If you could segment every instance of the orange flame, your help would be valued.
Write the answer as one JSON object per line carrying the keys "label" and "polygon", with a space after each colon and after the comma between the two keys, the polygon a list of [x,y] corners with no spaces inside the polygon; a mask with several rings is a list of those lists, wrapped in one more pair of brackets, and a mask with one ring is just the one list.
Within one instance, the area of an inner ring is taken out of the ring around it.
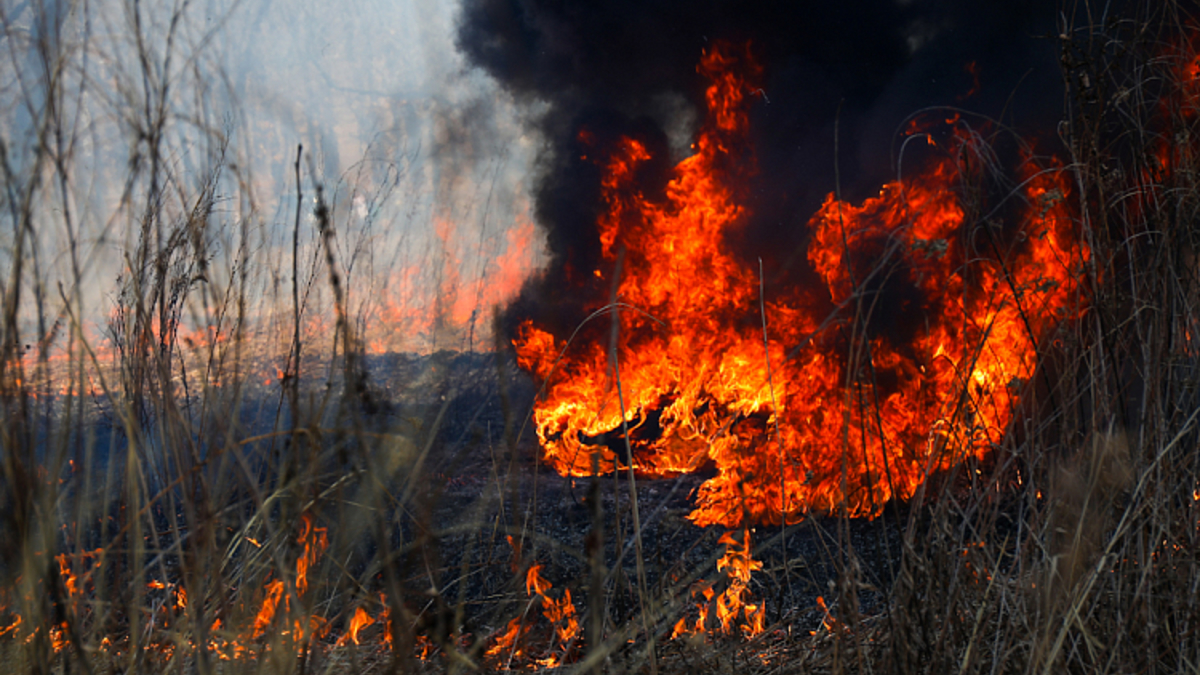
{"label": "orange flame", "polygon": [[67,645],[67,641],[65,636],[68,626],[66,622],[65,622],[51,628],[47,635],[50,637],[52,649],[57,652],[62,651]]}
{"label": "orange flame", "polygon": [[6,627],[0,628],[0,638],[7,634],[14,631],[23,623],[23,619],[20,615],[16,615],[12,623]]}
{"label": "orange flame", "polygon": [[327,528],[314,528],[311,516],[305,512],[302,516],[302,530],[296,542],[304,544],[304,553],[297,559],[296,568],[296,582],[297,592],[302,595],[308,590],[308,571],[328,547]]}
{"label": "orange flame", "polygon": [[570,589],[565,589],[563,596],[559,601],[549,597],[547,593],[552,587],[551,583],[540,576],[541,564],[532,566],[527,575],[527,594],[531,596],[535,593],[540,597],[543,605],[543,615],[553,626],[559,642],[564,645],[574,638],[578,629],[578,623],[575,615],[576,611],[571,598]]}
{"label": "orange flame", "polygon": [[[565,589],[562,598],[557,600],[547,595],[553,585],[539,574],[543,566],[535,563],[526,574],[526,583],[527,595],[531,597],[537,596],[541,602],[543,615],[552,626],[558,645],[558,651],[536,660],[537,664],[542,667],[556,667],[562,664],[578,632],[578,620],[569,589]],[[498,636],[492,646],[484,654],[490,658],[508,652],[510,658],[516,658],[523,655],[524,651],[518,646],[518,641],[532,629],[532,623],[523,623],[523,615],[510,620],[504,633]]]}
{"label": "orange flame", "polygon": [[250,639],[254,640],[263,635],[272,622],[284,590],[284,583],[278,579],[267,585],[266,595],[261,608],[255,618]]}
{"label": "orange flame", "polygon": [[71,567],[70,562],[70,557],[67,553],[56,556],[56,560],[59,566],[59,573],[66,591],[69,597],[74,597],[80,595],[80,590],[77,586],[77,577]]}
{"label": "orange flame", "polygon": [[[753,559],[750,531],[745,529],[742,542],[738,542],[729,531],[718,540],[727,547],[717,564],[718,571],[725,571],[729,584],[719,596],[710,585],[701,586],[704,602],[697,604],[698,617],[694,624],[689,625],[686,617],[680,618],[674,627],[671,639],[690,634],[698,634],[706,631],[710,608],[715,597],[716,617],[720,624],[717,630],[725,634],[733,634],[738,626],[745,637],[751,638],[764,632],[765,613],[760,605],[752,603],[749,583],[753,572],[762,569],[762,563]],[[692,595],[697,595],[694,588]]]}
{"label": "orange flame", "polygon": [[374,624],[376,620],[373,618],[360,606],[356,610],[348,626],[347,632],[337,641],[337,646],[342,646],[352,641],[356,645],[360,645],[359,634],[362,629]]}
{"label": "orange flame", "polygon": [[834,618],[823,597],[824,596],[818,596],[816,600],[817,604],[823,612],[822,624],[822,628],[827,631],[832,631],[836,629],[838,625],[836,618]]}
{"label": "orange flame", "polygon": [[[414,647],[417,651],[417,658],[421,660],[428,659],[434,648],[434,644],[426,635],[416,635]],[[387,644],[391,645],[391,640],[389,636]]]}
{"label": "orange flame", "polygon": [[521,616],[510,620],[504,633],[496,638],[492,646],[485,651],[485,655],[489,657],[494,657],[503,653],[508,652],[512,658],[520,657],[523,653],[516,645],[517,641],[524,633],[528,632],[529,626],[522,627]]}
{"label": "orange flame", "polygon": [[739,543],[727,531],[718,542],[726,544],[726,551],[717,564],[718,570],[726,570],[729,578],[729,586],[717,601],[718,618],[721,622],[723,633],[731,633],[740,612],[744,620],[741,629],[745,637],[753,637],[763,632],[764,614],[760,606],[747,602],[750,598],[749,584],[752,572],[762,569],[762,562],[752,559],[750,531],[746,530],[743,534],[743,542]]}
{"label": "orange flame", "polygon": [[[594,455],[608,471],[626,462],[606,444],[628,424],[635,471],[655,478],[711,468],[717,473],[700,487],[690,519],[701,526],[795,522],[806,512],[844,510],[851,516],[875,515],[889,499],[910,497],[929,472],[948,468],[969,455],[982,456],[998,441],[1012,415],[1021,385],[1034,374],[1037,340],[1078,312],[1078,279],[1089,252],[1078,240],[1067,205],[1069,186],[1059,171],[1026,166],[1025,200],[1020,236],[1006,238],[969,218],[954,189],[961,174],[951,156],[933,162],[917,176],[885,185],[878,195],[857,206],[828,197],[810,222],[809,260],[825,290],[784,289],[759,312],[759,272],[729,253],[724,239],[748,220],[742,197],[755,172],[748,142],[747,100],[758,72],[746,48],[720,44],[703,57],[699,70],[710,78],[708,119],[696,140],[696,154],[678,163],[661,199],[645,196],[634,184],[635,167],[650,157],[645,145],[626,137],[602,160],[605,208],[597,223],[603,257],[614,265],[625,250],[618,286],[620,331],[615,365],[604,340],[566,342],[527,320],[514,341],[520,365],[545,380],[547,395],[536,404],[534,419],[544,461],[563,475],[591,476]],[[870,314],[887,309],[927,328],[896,336],[876,328]],[[899,300],[877,300],[890,287],[905,289]],[[970,135],[954,133],[956,143],[969,150]]]}
{"label": "orange flame", "polygon": [[[222,635],[224,623],[220,617],[213,618],[205,648],[224,661],[238,660],[247,655],[250,643],[262,637],[275,627],[280,635],[295,643],[324,636],[331,627],[327,620],[316,615],[281,618],[280,613],[290,610],[290,596],[286,582],[279,578],[266,581],[261,603],[247,629],[233,638]],[[148,640],[143,643],[143,649],[168,662],[180,647],[191,649],[198,647],[185,637],[180,643],[177,636],[164,639],[157,633],[170,627],[171,614],[159,615],[157,610],[165,606],[177,611],[186,610],[189,600],[187,590],[177,583],[151,579],[145,583],[148,591],[167,591],[164,595],[155,594],[154,605],[147,627]],[[92,573],[101,566],[103,549],[55,555],[62,585],[68,597],[80,604],[84,592],[90,587]],[[307,576],[328,546],[327,528],[316,527],[310,514],[302,514],[298,542],[304,547],[297,559],[296,593],[302,597],[312,585]],[[331,646],[338,647],[351,643],[362,644],[362,630],[376,623],[387,627],[380,638],[381,645],[391,648],[391,620],[388,615],[386,595],[380,594],[381,612],[375,619],[363,608],[357,608],[347,625],[346,632]],[[0,637],[11,635],[28,643],[43,629],[37,626],[29,634],[19,634],[20,628],[27,624],[19,614],[13,614],[8,625],[0,625]],[[50,627],[45,633],[55,651],[66,649],[69,623],[65,621]],[[433,651],[434,646],[425,636],[417,636],[417,652],[423,658]],[[98,643],[101,650],[119,649],[107,635]],[[94,560],[86,573],[79,573],[79,561]],[[73,616],[83,619],[79,605],[71,609]],[[6,611],[7,605],[0,602],[0,614]]]}

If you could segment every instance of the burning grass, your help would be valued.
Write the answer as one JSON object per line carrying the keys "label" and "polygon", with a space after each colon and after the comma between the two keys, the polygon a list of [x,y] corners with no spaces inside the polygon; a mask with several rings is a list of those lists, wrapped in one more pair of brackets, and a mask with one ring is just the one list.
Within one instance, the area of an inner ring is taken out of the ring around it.
{"label": "burning grass", "polygon": [[[826,287],[767,294],[762,273],[727,254],[720,239],[746,215],[738,197],[755,178],[743,107],[759,68],[747,47],[715,46],[701,58],[711,112],[693,155],[675,166],[663,200],[639,193],[633,176],[650,151],[633,138],[588,153],[602,168],[605,211],[597,229],[609,268],[588,272],[612,296],[575,335],[556,335],[530,321],[508,345],[481,354],[375,355],[378,327],[362,324],[336,213],[316,189],[311,249],[263,262],[239,245],[221,275],[208,244],[224,224],[213,206],[224,158],[195,186],[154,160],[129,169],[142,208],[130,222],[132,246],[104,338],[87,330],[81,296],[42,284],[26,236],[70,210],[42,210],[40,174],[71,182],[71,165],[55,159],[52,106],[28,173],[6,165],[14,266],[4,284],[0,404],[4,416],[0,572],[0,667],[12,672],[421,672],[558,669],[584,672],[1186,672],[1200,664],[1200,469],[1197,245],[1198,31],[1175,8],[1103,26],[1063,26],[1060,41],[1070,95],[1059,160],[995,122],[943,110],[916,116],[901,140],[911,168],[861,204],[830,196],[812,218],[807,260]],[[261,262],[290,288],[262,331],[246,300],[254,285],[244,271]],[[474,321],[458,295],[430,323]],[[898,341],[879,322],[922,316]],[[159,131],[169,122],[144,108],[129,113]],[[536,441],[521,434],[530,407]]]}

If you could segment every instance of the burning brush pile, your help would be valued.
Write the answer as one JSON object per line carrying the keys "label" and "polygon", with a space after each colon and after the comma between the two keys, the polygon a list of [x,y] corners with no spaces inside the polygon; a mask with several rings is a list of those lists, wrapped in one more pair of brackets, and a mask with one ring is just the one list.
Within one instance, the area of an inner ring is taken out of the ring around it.
{"label": "burning brush pile", "polygon": [[[1009,222],[981,221],[992,204],[966,204],[958,189],[990,151],[981,133],[957,116],[931,121],[946,138],[941,142],[916,119],[909,131],[931,150],[926,162],[857,205],[828,196],[811,220],[807,257],[823,286],[787,289],[764,299],[762,271],[735,258],[724,242],[748,217],[741,197],[753,187],[756,169],[746,134],[758,67],[747,45],[717,44],[705,54],[698,69],[712,82],[705,94],[710,107],[692,156],[675,165],[661,201],[640,193],[635,178],[639,164],[651,159],[644,145],[631,137],[590,153],[601,166],[605,211],[597,222],[604,266],[592,271],[597,284],[612,286],[614,301],[594,308],[593,322],[606,324],[571,344],[526,320],[515,343],[520,363],[546,383],[546,396],[535,405],[534,419],[545,462],[564,475],[584,476],[627,468],[650,478],[714,471],[701,487],[690,519],[700,526],[795,523],[809,511],[874,516],[892,499],[908,499],[927,476],[988,452],[1000,442],[1038,361],[1038,341],[1052,339],[1055,328],[1078,317],[1085,304],[1081,286],[1090,253],[1069,210],[1069,179],[1057,164],[1025,159]],[[910,321],[919,316],[922,326],[897,332],[891,324]],[[586,339],[611,329],[612,340]],[[590,145],[586,128],[579,142]]]}
{"label": "burning brush pile", "polygon": [[[1128,7],[1120,17],[1050,17],[1051,34],[1050,70],[1001,69],[1022,42],[997,39],[974,51],[944,33],[984,8],[937,12],[918,3],[878,3],[879,15],[849,26],[842,9],[697,9],[694,15],[635,10],[658,39],[620,33],[606,16],[545,3],[465,2],[459,46],[534,111],[530,120],[547,144],[535,210],[553,258],[494,323],[507,342],[486,353],[364,358],[368,346],[344,313],[346,275],[335,255],[336,224],[318,201],[322,257],[337,310],[332,352],[314,362],[343,374],[324,388],[300,377],[300,310],[286,368],[249,398],[237,395],[236,370],[221,394],[192,394],[158,359],[170,345],[115,354],[108,406],[99,415],[69,388],[45,409],[14,351],[3,363],[5,551],[0,552],[0,667],[32,672],[417,672],[558,669],[583,672],[1058,672],[1179,672],[1200,663],[1200,473],[1200,357],[1200,266],[1200,20],[1182,11]],[[909,105],[946,61],[978,51],[980,60],[958,59],[936,108]],[[887,161],[865,156],[881,116],[899,123]],[[874,39],[863,70],[837,49],[839,31]],[[829,101],[798,105],[785,84],[821,77]],[[401,361],[422,390],[405,398],[378,386]],[[1026,78],[1058,87],[1031,105],[1015,93]],[[241,417],[250,406],[273,411],[273,424],[256,428]],[[1053,103],[1055,123],[1043,129],[1039,112]],[[103,416],[104,437],[86,431]],[[1010,109],[982,116],[997,99]]]}

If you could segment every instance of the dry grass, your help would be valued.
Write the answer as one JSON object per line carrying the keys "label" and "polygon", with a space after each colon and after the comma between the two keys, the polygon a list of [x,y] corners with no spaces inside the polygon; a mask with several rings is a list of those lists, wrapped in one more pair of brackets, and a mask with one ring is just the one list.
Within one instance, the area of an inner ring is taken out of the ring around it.
{"label": "dry grass", "polygon": [[[780,533],[757,533],[757,554],[770,563],[754,590],[779,599],[765,634],[752,638],[663,639],[692,601],[688,589],[715,570],[714,536],[689,534],[665,497],[653,508],[631,473],[584,482],[578,509],[552,513],[573,487],[540,474],[519,434],[523,400],[503,349],[470,365],[450,353],[428,357],[416,403],[396,404],[370,376],[347,261],[338,258],[339,222],[318,187],[311,246],[300,246],[304,197],[298,193],[291,242],[264,258],[253,236],[253,198],[235,216],[216,208],[221,192],[250,185],[231,160],[225,130],[180,119],[174,82],[157,76],[189,56],[171,42],[188,15],[167,15],[167,35],[125,45],[135,65],[107,94],[124,125],[129,164],[121,202],[106,219],[124,229],[124,269],[116,285],[105,343],[88,332],[88,251],[79,237],[74,120],[93,45],[22,30],[0,14],[9,42],[22,41],[34,65],[11,55],[9,66],[39,83],[25,93],[31,121],[26,145],[2,137],[5,277],[0,282],[0,453],[0,630],[19,615],[23,624],[0,638],[0,667],[9,672],[455,672],[503,666],[483,651],[515,615],[548,630],[523,584],[531,564],[550,561],[556,589],[575,588],[585,640],[567,647],[545,637],[541,649],[566,651],[575,670],[595,672],[1195,672],[1200,670],[1200,357],[1197,353],[1200,229],[1200,113],[1179,36],[1193,34],[1181,8],[1165,2],[1118,21],[1062,26],[1063,65],[1070,96],[1063,129],[1079,224],[1091,250],[1091,306],[1078,323],[1043,339],[1042,369],[1004,442],[986,463],[970,463],[928,482],[911,505],[894,505],[877,524],[815,519]],[[363,646],[336,646],[358,607],[392,622],[365,628]],[[198,138],[206,149],[206,170],[183,174],[169,158]],[[280,608],[256,636],[246,636],[274,583]],[[336,317],[331,332],[304,332],[307,320],[323,311]],[[806,532],[816,559],[795,559],[793,540]],[[481,396],[461,397],[484,379],[498,383]],[[863,546],[879,525],[884,554]],[[262,370],[278,365],[273,382],[261,386]],[[207,327],[203,337],[185,336],[187,325]],[[306,185],[297,152],[294,181]],[[235,640],[246,651],[225,662]],[[305,553],[324,536],[324,554]],[[810,604],[819,593],[829,612]]]}

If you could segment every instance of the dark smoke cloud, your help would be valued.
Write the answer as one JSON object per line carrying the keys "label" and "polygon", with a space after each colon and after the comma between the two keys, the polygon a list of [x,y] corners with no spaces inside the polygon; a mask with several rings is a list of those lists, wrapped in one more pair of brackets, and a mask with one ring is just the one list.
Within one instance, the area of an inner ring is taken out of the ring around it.
{"label": "dark smoke cloud", "polygon": [[[1040,0],[844,0],[746,2],[719,0],[580,2],[557,0],[464,0],[457,45],[471,63],[487,71],[530,110],[530,121],[545,142],[535,191],[536,217],[547,232],[552,262],[543,279],[533,281],[511,315],[528,315],[536,305],[539,320],[579,321],[579,297],[570,280],[593,267],[598,257],[594,222],[599,203],[598,168],[583,160],[577,133],[584,126],[602,140],[624,134],[644,139],[655,151],[656,163],[644,170],[645,187],[662,181],[702,119],[704,81],[695,70],[702,51],[715,40],[750,41],[763,67],[762,94],[752,110],[751,128],[760,170],[751,195],[752,222],[733,245],[752,258],[766,256],[776,276],[807,274],[803,262],[807,219],[835,185],[834,139],[837,126],[840,181],[845,198],[860,200],[894,176],[895,131],[908,114],[930,106],[956,106],[1002,119],[1025,131],[1052,130],[1063,109],[1055,36],[1056,3]],[[975,82],[966,65],[975,62],[981,86],[970,98],[962,99]]]}

